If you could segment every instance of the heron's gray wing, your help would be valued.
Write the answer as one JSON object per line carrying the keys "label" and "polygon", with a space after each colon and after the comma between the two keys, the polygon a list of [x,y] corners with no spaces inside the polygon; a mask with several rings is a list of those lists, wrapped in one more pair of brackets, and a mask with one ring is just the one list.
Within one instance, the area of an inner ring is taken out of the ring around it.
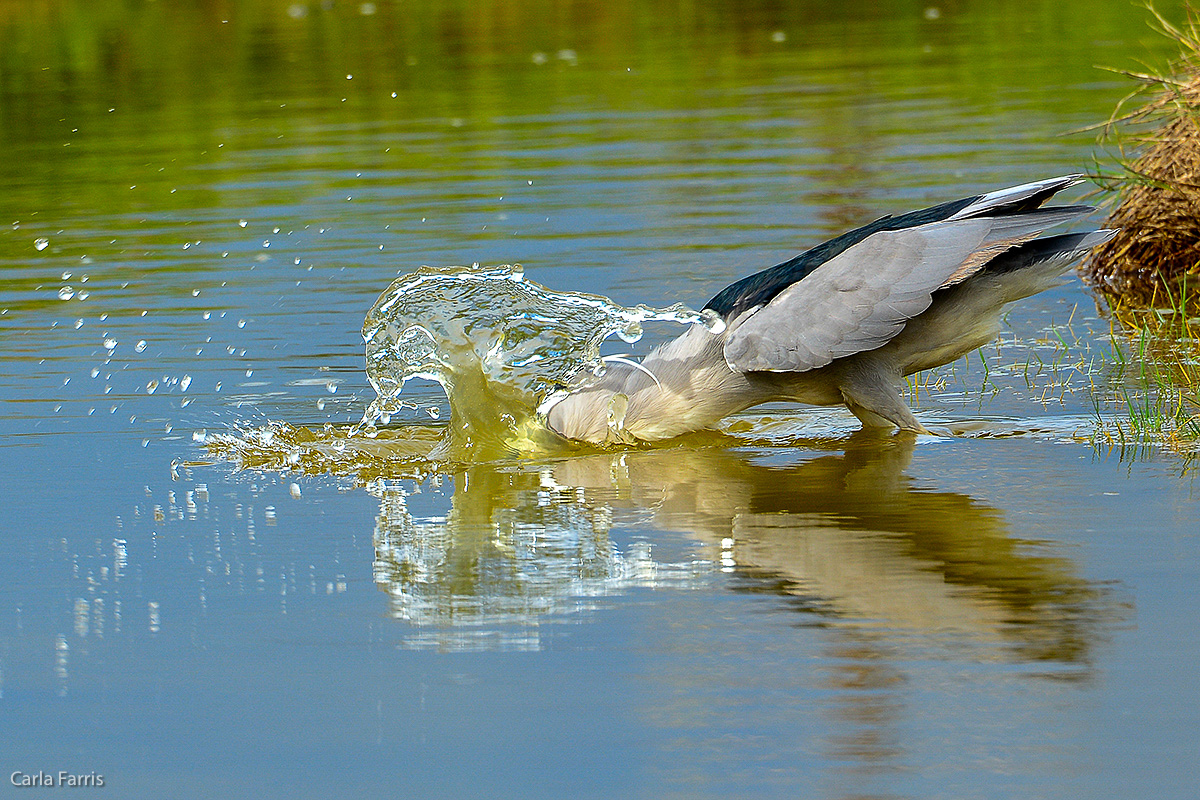
{"label": "heron's gray wing", "polygon": [[880,347],[896,335],[907,321],[931,306],[933,291],[971,276],[998,254],[1052,226],[1080,216],[1090,210],[1079,206],[1041,209],[1019,215],[947,220],[894,231],[877,232],[818,267],[811,274],[780,292],[768,304],[746,311],[731,323],[724,346],[725,361],[736,371],[804,371],[821,367],[833,360]]}

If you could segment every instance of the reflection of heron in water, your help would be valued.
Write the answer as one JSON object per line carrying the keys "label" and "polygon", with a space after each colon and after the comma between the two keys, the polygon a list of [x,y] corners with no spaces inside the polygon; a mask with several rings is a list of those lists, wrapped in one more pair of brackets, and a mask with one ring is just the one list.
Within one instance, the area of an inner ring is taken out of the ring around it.
{"label": "reflection of heron in water", "polygon": [[1050,196],[1080,181],[1080,176],[1065,176],[1005,189],[873,222],[820,245],[789,261],[738,281],[720,292],[705,306],[725,323],[718,330],[695,324],[684,335],[652,352],[642,363],[612,361],[602,377],[548,406],[549,427],[567,438],[595,443],[665,439],[705,427],[727,415],[769,401],[786,400],[818,405],[844,404],[868,427],[892,427],[919,432],[926,431],[896,392],[899,378],[953,361],[995,338],[1003,306],[1053,286],[1071,262],[1116,232],[1102,230],[1037,238],[1048,228],[1084,217],[1094,209],[1086,206],[1040,207]]}
{"label": "reflection of heron in water", "polygon": [[[657,527],[689,531],[727,551],[742,573],[767,579],[779,592],[802,598],[801,609],[827,615],[833,625],[936,633],[944,632],[981,641],[1015,643],[1018,657],[1077,662],[1086,656],[1092,614],[1100,599],[1098,590],[1074,574],[1072,563],[1010,536],[1001,513],[963,494],[922,489],[903,473],[912,454],[912,440],[882,438],[863,431],[846,440],[845,455],[827,455],[785,467],[759,466],[726,449],[627,452],[619,461],[626,502],[636,507],[654,507]],[[612,486],[611,471],[618,458],[592,457],[563,462],[554,474],[570,485]]]}
{"label": "reflection of heron in water", "polygon": [[[614,514],[652,509],[654,526],[693,534],[742,574],[802,601],[798,607],[836,628],[892,633],[952,634],[956,641],[1012,647],[1017,658],[1077,663],[1085,661],[1100,599],[1100,591],[1076,575],[1070,561],[1011,537],[1000,512],[963,495],[919,488],[904,473],[913,443],[860,433],[845,441],[845,454],[820,456],[785,467],[758,466],[725,446],[636,451],[580,457],[534,467],[478,465],[456,475],[452,511],[433,526],[414,525],[392,495],[384,495],[376,531],[376,581],[406,610],[421,606],[421,622],[448,625],[470,617],[464,609],[490,609],[490,622],[535,622],[539,615],[563,610],[561,600],[585,585],[590,593],[620,591],[639,575],[648,583],[688,580],[681,570],[617,552],[608,536]],[[434,528],[439,543],[429,552],[427,537]]]}

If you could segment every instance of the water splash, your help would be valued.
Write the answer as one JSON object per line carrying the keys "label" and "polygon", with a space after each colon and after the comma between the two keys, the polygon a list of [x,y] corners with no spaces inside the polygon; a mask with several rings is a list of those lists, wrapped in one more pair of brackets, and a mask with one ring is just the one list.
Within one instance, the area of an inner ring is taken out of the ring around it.
{"label": "water splash", "polygon": [[[201,436],[210,454],[244,468],[351,475],[367,481],[384,476],[417,475],[438,464],[463,464],[558,452],[571,446],[547,428],[541,410],[557,395],[604,373],[599,348],[613,334],[630,343],[641,338],[645,321],[718,324],[720,319],[677,305],[663,310],[642,305],[626,309],[599,295],[553,291],[525,278],[519,266],[423,268],[393,282],[370,309],[363,324],[367,376],[377,395],[357,425],[310,428],[277,422]],[[405,384],[415,378],[431,379],[443,387],[450,405],[449,420],[442,420],[438,406],[423,408],[401,397]],[[405,410],[423,412],[399,425],[393,418]],[[326,391],[336,392],[336,382],[328,382]]]}
{"label": "water splash", "polygon": [[545,426],[540,410],[550,398],[603,373],[600,345],[613,334],[630,343],[641,338],[645,321],[711,324],[708,317],[679,304],[663,310],[642,305],[626,309],[599,295],[553,291],[526,279],[520,266],[423,268],[392,283],[369,312],[363,325],[367,375],[377,394],[358,429],[368,436],[400,410],[416,408],[400,398],[405,382],[417,377],[435,380],[446,390],[451,412],[445,450],[454,460],[474,461],[556,449],[562,443]]}

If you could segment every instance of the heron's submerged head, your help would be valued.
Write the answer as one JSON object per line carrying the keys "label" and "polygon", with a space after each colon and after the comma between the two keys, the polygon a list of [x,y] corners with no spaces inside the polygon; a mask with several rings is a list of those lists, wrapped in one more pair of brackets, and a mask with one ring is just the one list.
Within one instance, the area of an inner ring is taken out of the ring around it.
{"label": "heron's submerged head", "polygon": [[598,388],[573,392],[552,406],[547,416],[547,424],[554,432],[568,439],[596,444],[615,443],[637,439],[625,427],[629,399],[626,394]]}

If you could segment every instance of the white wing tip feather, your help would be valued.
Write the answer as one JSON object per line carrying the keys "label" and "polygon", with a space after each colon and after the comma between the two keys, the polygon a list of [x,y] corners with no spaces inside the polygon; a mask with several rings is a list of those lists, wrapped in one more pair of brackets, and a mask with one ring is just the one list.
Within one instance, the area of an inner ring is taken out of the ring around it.
{"label": "white wing tip feather", "polygon": [[619,355],[601,356],[601,361],[608,363],[609,362],[624,364],[647,375],[651,378],[658,388],[662,388],[661,384],[653,372],[640,363]]}

